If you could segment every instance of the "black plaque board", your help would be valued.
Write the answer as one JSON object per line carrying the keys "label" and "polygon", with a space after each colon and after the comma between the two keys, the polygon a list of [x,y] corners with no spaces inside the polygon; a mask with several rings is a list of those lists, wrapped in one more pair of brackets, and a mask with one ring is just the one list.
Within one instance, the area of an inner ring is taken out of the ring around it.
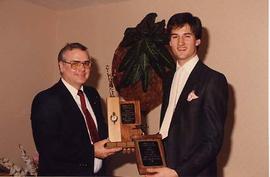
{"label": "black plaque board", "polygon": [[137,167],[140,175],[146,175],[146,169],[150,167],[153,168],[158,167],[162,167],[166,166],[164,154],[164,150],[160,134],[155,134],[157,135],[150,135],[134,136],[133,138],[135,146],[137,165]]}
{"label": "black plaque board", "polygon": [[142,162],[144,166],[162,166],[163,164],[161,154],[159,147],[159,145],[157,141],[140,141],[139,143],[138,141],[139,149],[141,153]]}
{"label": "black plaque board", "polygon": [[133,103],[123,103],[121,104],[120,105],[121,118],[122,124],[135,124],[136,117],[135,106]]}

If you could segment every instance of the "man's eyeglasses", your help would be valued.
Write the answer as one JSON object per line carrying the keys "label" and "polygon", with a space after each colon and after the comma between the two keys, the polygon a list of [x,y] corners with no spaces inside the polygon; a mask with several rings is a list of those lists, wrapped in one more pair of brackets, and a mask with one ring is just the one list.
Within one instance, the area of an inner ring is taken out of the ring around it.
{"label": "man's eyeglasses", "polygon": [[87,69],[90,68],[92,62],[90,61],[92,60],[83,61],[85,62],[77,61],[69,61],[71,62],[64,60],[60,60],[63,61],[65,63],[70,64],[72,70],[73,68],[75,70],[81,67],[82,66]]}

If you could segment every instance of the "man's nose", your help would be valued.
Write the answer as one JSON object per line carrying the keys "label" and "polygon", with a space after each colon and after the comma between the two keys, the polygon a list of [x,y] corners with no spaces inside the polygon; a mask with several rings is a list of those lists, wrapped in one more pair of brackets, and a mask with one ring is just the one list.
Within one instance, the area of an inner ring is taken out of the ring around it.
{"label": "man's nose", "polygon": [[183,37],[179,37],[178,39],[178,43],[179,45],[183,45],[184,44],[184,40]]}

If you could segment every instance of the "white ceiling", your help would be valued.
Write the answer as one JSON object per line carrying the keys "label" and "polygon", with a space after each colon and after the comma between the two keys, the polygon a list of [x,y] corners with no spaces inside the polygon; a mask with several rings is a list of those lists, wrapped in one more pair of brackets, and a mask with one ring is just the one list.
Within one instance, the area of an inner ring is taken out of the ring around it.
{"label": "white ceiling", "polygon": [[30,2],[34,4],[48,8],[54,10],[70,10],[72,9],[85,7],[100,4],[113,3],[121,1],[128,1],[126,0],[24,0]]}

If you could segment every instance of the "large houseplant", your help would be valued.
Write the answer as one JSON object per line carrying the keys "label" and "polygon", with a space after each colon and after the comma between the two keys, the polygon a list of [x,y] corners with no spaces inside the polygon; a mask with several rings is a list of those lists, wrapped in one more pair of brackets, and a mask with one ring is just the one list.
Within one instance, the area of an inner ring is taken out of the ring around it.
{"label": "large houseplant", "polygon": [[156,13],[149,13],[144,18],[135,28],[127,28],[124,34],[124,37],[115,52],[112,67],[112,72],[114,79],[114,84],[120,96],[127,100],[139,100],[141,104],[141,109],[143,113],[147,113],[160,104],[162,95],[162,78],[166,75],[166,71],[175,69],[175,64],[167,47],[169,38],[165,30],[165,19],[159,22],[155,22],[157,15]]}

